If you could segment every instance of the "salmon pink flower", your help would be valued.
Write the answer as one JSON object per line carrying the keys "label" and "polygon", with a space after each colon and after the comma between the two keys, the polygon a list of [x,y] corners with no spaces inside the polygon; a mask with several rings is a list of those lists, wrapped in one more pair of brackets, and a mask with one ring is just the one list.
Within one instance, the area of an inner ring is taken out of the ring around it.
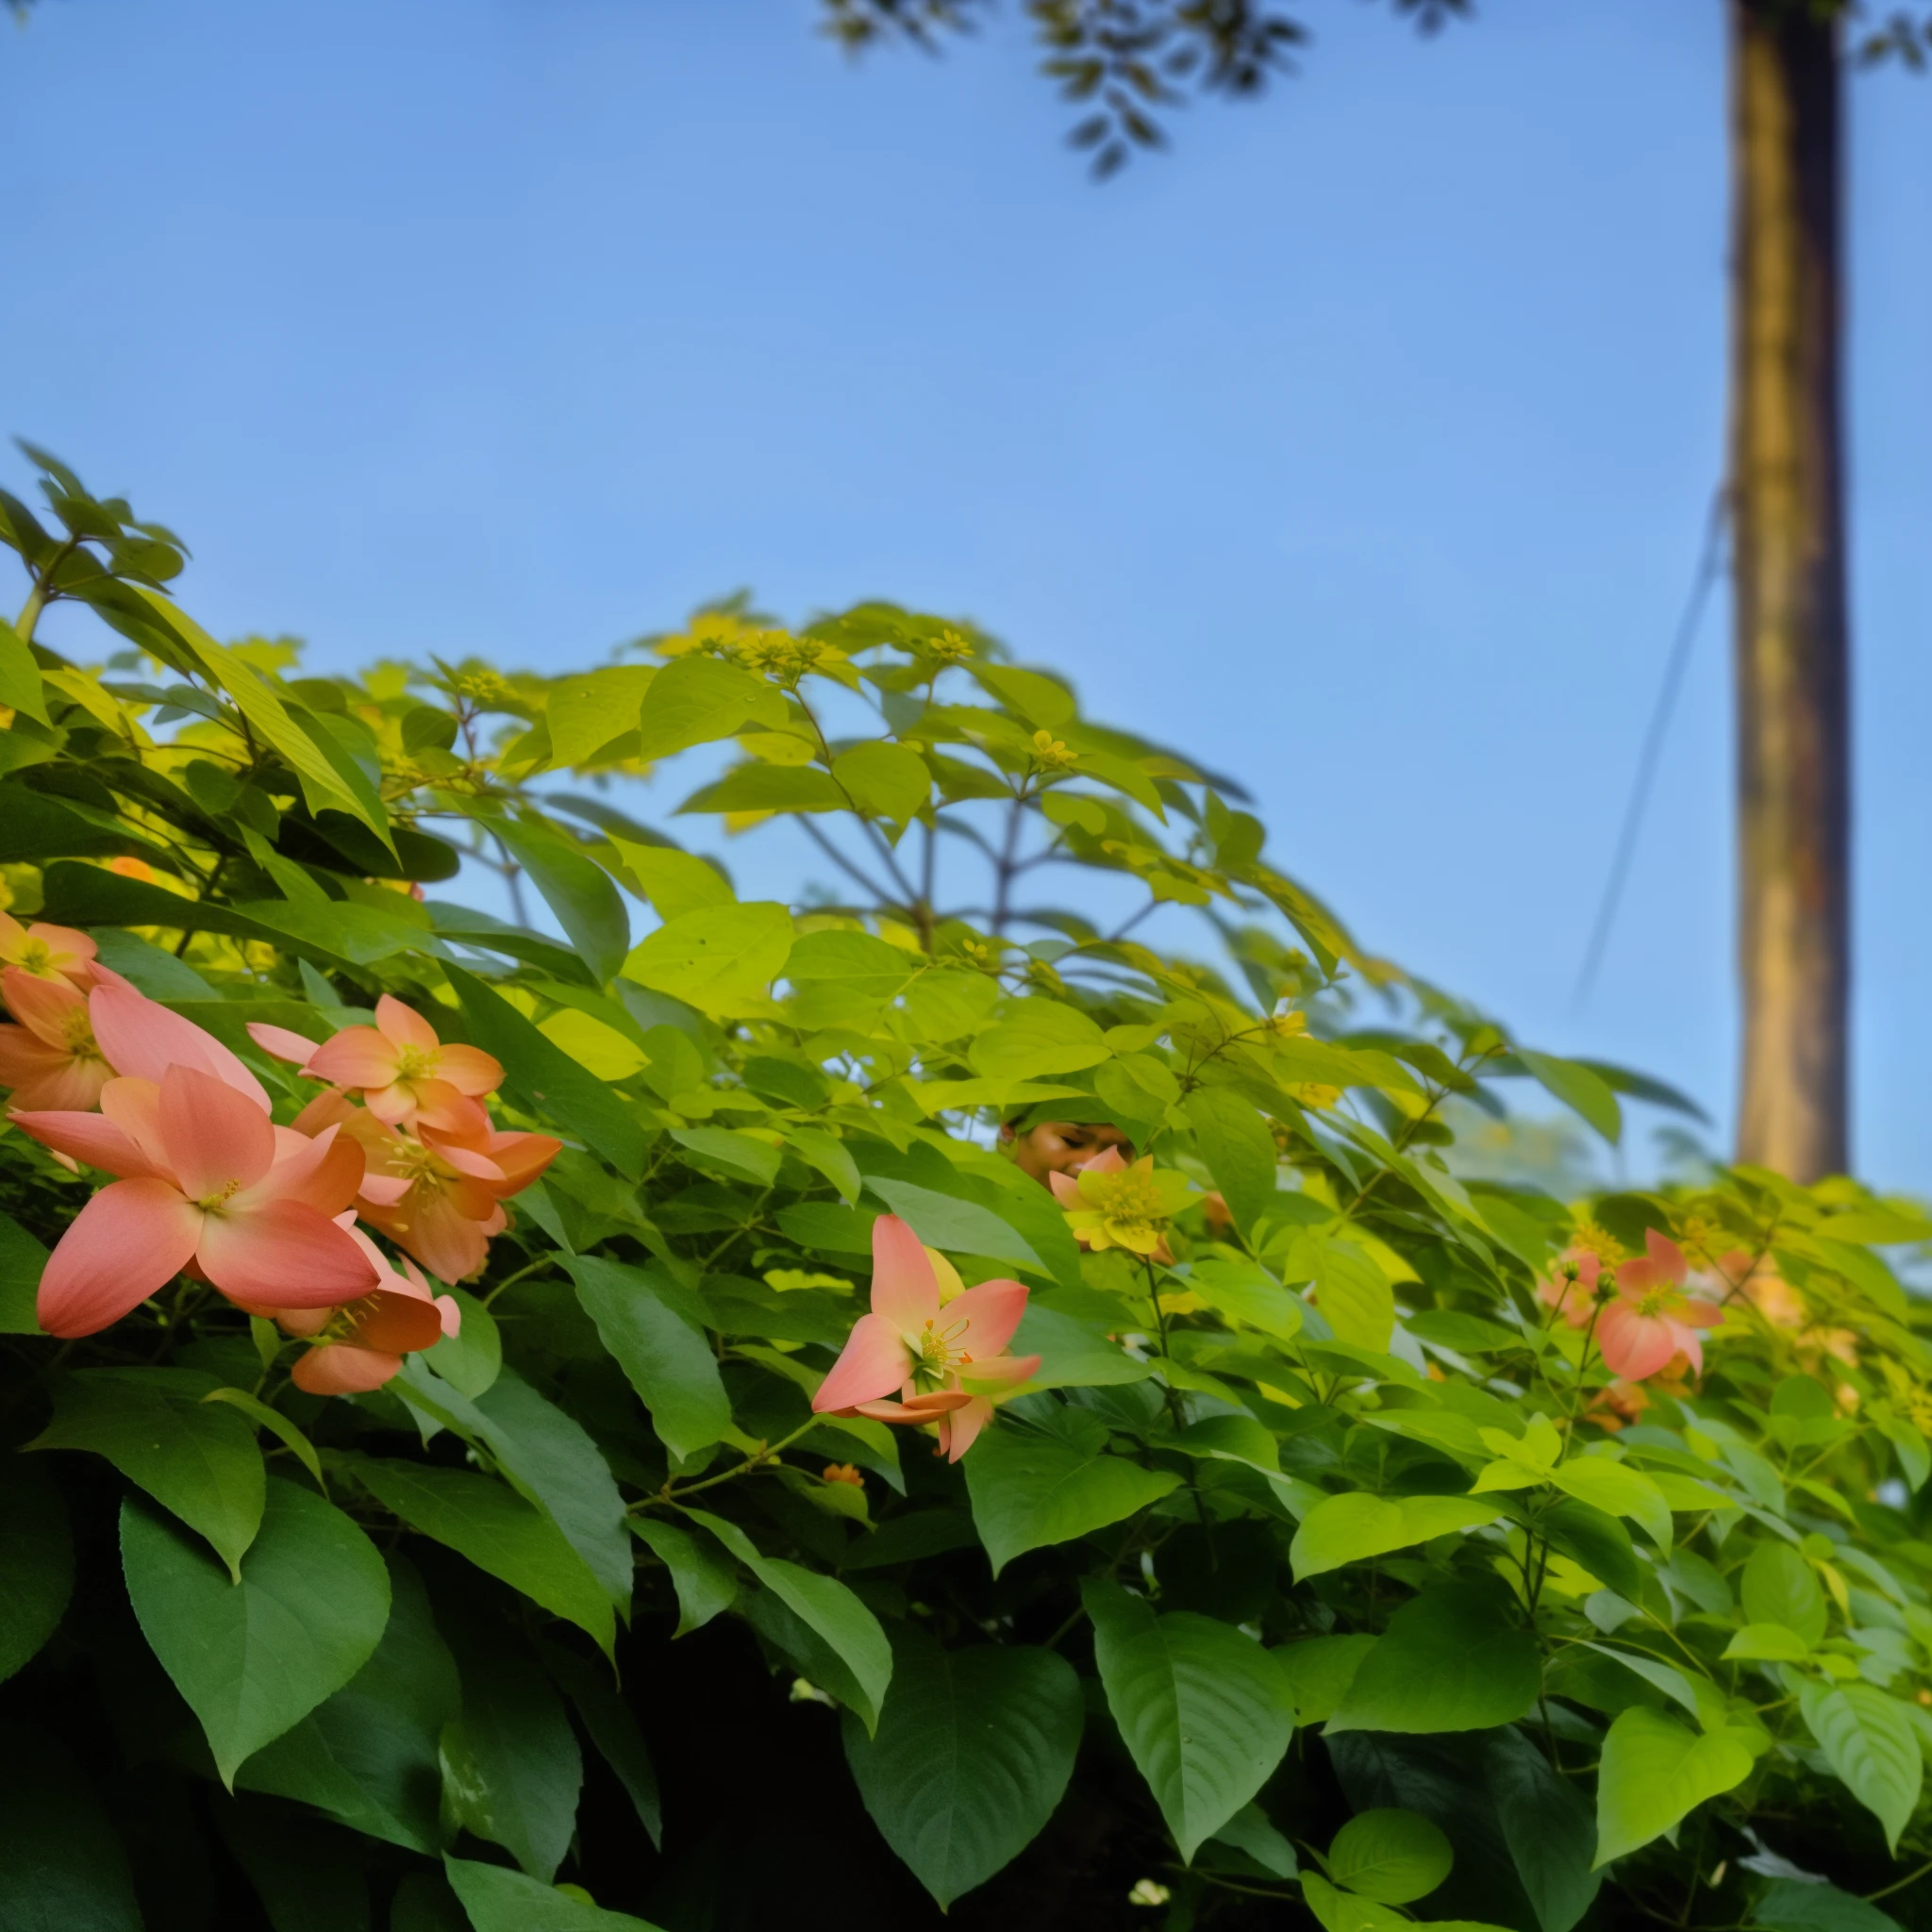
{"label": "salmon pink flower", "polygon": [[344,1027],[321,1046],[309,1049],[301,1071],[348,1091],[359,1092],[372,1113],[390,1125],[404,1126],[423,1122],[457,1133],[473,1131],[479,1110],[473,1102],[495,1090],[505,1076],[501,1063],[477,1047],[443,1043],[428,1022],[399,1001],[384,993],[375,1009],[375,1025]]}
{"label": "salmon pink flower", "polygon": [[122,1076],[159,1084],[171,1067],[186,1067],[209,1074],[250,1100],[265,1117],[270,1109],[270,1098],[258,1080],[230,1049],[198,1025],[142,994],[127,981],[105,968],[95,968],[95,982],[89,997],[89,1012],[93,1034],[107,1059]]}
{"label": "salmon pink flower", "polygon": [[870,1312],[858,1319],[837,1362],[813,1397],[812,1408],[821,1414],[858,1414],[898,1424],[936,1424],[942,1452],[957,1462],[991,1418],[995,1396],[1010,1393],[1039,1368],[1040,1357],[1014,1357],[1006,1350],[1025,1308],[1028,1290],[1010,1279],[985,1282],[943,1301],[932,1258],[905,1221],[887,1214],[873,1228],[874,1273]]}
{"label": "salmon pink flower", "polygon": [[37,922],[25,927],[8,914],[0,910],[0,963],[45,981],[69,983],[84,991],[94,983],[96,945],[87,934],[63,926]]}
{"label": "salmon pink flower", "polygon": [[1677,1244],[1653,1229],[1646,1231],[1646,1255],[1617,1265],[1615,1295],[1597,1317],[1596,1342],[1607,1368],[1631,1384],[1643,1381],[1664,1368],[1679,1353],[1686,1357],[1693,1372],[1701,1374],[1704,1361],[1698,1329],[1720,1324],[1723,1310],[1683,1291],[1690,1265]]}
{"label": "salmon pink flower", "polygon": [[351,1394],[379,1389],[400,1371],[404,1354],[426,1349],[460,1330],[460,1310],[451,1295],[434,1295],[414,1264],[405,1259],[403,1272],[397,1272],[366,1235],[353,1225],[353,1213],[337,1217],[376,1273],[376,1286],[366,1294],[331,1309],[275,1310],[283,1332],[314,1342],[294,1366],[291,1377],[297,1387],[317,1395]]}
{"label": "salmon pink flower", "polygon": [[169,1066],[160,1082],[117,1077],[101,1089],[101,1112],[54,1111],[15,1114],[20,1128],[62,1154],[121,1176],[92,1198],[57,1244],[39,1284],[38,1315],[44,1331],[68,1339],[108,1327],[190,1265],[230,1300],[278,1308],[325,1307],[353,1299],[376,1285],[376,1272],[348,1233],[330,1219],[348,1204],[361,1176],[362,1158],[355,1143],[332,1132],[311,1139],[273,1124],[265,1112],[220,1079],[194,1067]]}
{"label": "salmon pink flower", "polygon": [[1129,1164],[1114,1145],[1070,1174],[1050,1173],[1047,1180],[1079,1245],[1097,1251],[1117,1247],[1165,1264],[1174,1260],[1164,1234],[1173,1217],[1188,1205],[1191,1191],[1186,1177],[1176,1173],[1155,1170],[1151,1155]]}
{"label": "salmon pink flower", "polygon": [[65,979],[36,977],[19,966],[8,966],[1,975],[7,1003],[18,1024],[0,1025],[0,1084],[14,1089],[10,1105],[15,1108],[89,1111],[97,1107],[102,1088],[116,1075],[94,1039],[87,999]]}

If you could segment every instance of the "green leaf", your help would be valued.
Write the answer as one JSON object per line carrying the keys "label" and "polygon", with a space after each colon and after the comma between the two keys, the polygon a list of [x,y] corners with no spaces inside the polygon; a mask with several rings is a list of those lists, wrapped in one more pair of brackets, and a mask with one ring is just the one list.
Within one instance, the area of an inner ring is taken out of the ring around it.
{"label": "green leaf", "polygon": [[1036,1388],[1112,1386],[1145,1380],[1152,1374],[1151,1364],[1128,1355],[1094,1324],[1031,1299],[1008,1348],[1015,1355],[1039,1354],[1042,1359],[1029,1385]]}
{"label": "green leaf", "polygon": [[1070,1779],[1084,1723],[1079,1682],[1071,1667],[1050,1650],[986,1643],[948,1652],[923,1632],[902,1624],[893,1633],[893,1678],[873,1738],[848,1712],[843,1725],[844,1750],[867,1809],[891,1847],[943,1908],[1006,1866],[1046,1825]]}
{"label": "green leaf", "polygon": [[10,623],[0,617],[0,705],[25,714],[42,724],[51,724],[41,671],[29,646]]}
{"label": "green leaf", "polygon": [[1897,1922],[1863,1898],[1840,1890],[1829,1884],[1788,1879],[1772,1880],[1753,1908],[1748,1922],[1770,1932],[1902,1932]]}
{"label": "green leaf", "polygon": [[1145,1468],[1106,1451],[1106,1428],[1098,1420],[1082,1414],[1069,1424],[1074,1435],[1050,1434],[1004,1419],[978,1439],[964,1463],[973,1518],[996,1576],[1015,1557],[1036,1548],[1066,1542],[1130,1516],[1180,1486],[1179,1475]]}
{"label": "green leaf", "polygon": [[42,1333],[36,1314],[36,1298],[39,1284],[49,1252],[29,1233],[9,1217],[0,1213],[0,1334],[38,1335]]}
{"label": "green leaf", "polygon": [[1449,1840],[1438,1826],[1412,1811],[1396,1807],[1380,1807],[1357,1813],[1341,1827],[1330,1845],[1327,1861],[1329,1879],[1357,1895],[1389,1905],[1407,1905],[1440,1887],[1453,1867],[1454,1854]]}
{"label": "green leaf", "polygon": [[620,665],[563,679],[551,687],[545,711],[552,764],[560,768],[579,767],[613,741],[639,728],[640,708],[654,682],[662,675],[658,666]]}
{"label": "green leaf", "polygon": [[1514,1604],[1506,1591],[1472,1578],[1436,1584],[1398,1608],[1374,1649],[1365,1657],[1325,1733],[1369,1730],[1414,1734],[1489,1729],[1522,1717],[1535,1707],[1541,1690],[1541,1662],[1535,1636],[1509,1622]]}
{"label": "green leaf", "polygon": [[[787,724],[787,708],[782,693],[742,669],[703,654],[693,653],[676,658],[658,670],[642,695],[638,723],[640,733],[639,758],[652,762],[696,744],[720,741],[754,723],[774,730]],[[628,729],[627,718],[619,729]]]}
{"label": "green leaf", "polygon": [[1082,1070],[1110,1058],[1111,1053],[1097,1024],[1078,1008],[1046,997],[1033,997],[1015,1003],[1001,1022],[977,1037],[967,1053],[974,1070],[986,1078],[1035,1078]]}
{"label": "green leaf", "polygon": [[1788,1543],[1768,1540],[1757,1545],[1745,1564],[1740,1580],[1740,1595],[1747,1623],[1780,1624],[1795,1633],[1807,1647],[1815,1647],[1826,1635],[1828,1613],[1823,1589],[1809,1565]]}
{"label": "green leaf", "polygon": [[499,1328],[489,1307],[476,1296],[461,1286],[453,1286],[447,1291],[456,1300],[461,1314],[460,1331],[456,1336],[444,1336],[424,1354],[424,1358],[443,1381],[474,1401],[487,1393],[502,1368],[502,1348]]}
{"label": "green leaf", "polygon": [[1229,1088],[1203,1088],[1186,1101],[1186,1112],[1194,1128],[1199,1150],[1241,1232],[1251,1240],[1259,1215],[1273,1201],[1276,1192],[1278,1154],[1273,1136],[1253,1106]]}
{"label": "green leaf", "polygon": [[671,1139],[712,1166],[724,1169],[728,1178],[748,1179],[759,1187],[769,1187],[776,1179],[783,1157],[779,1148],[755,1136],[726,1127],[672,1128]]}
{"label": "green leaf", "polygon": [[319,1808],[357,1831],[433,1857],[441,1842],[440,1740],[443,1729],[458,1713],[460,1695],[457,1668],[438,1631],[422,1580],[407,1559],[392,1552],[386,1558],[391,1588],[391,1614],[375,1651],[352,1678],[296,1724],[247,1759],[236,1774],[236,1787],[269,1792]]}
{"label": "green leaf", "polygon": [[636,1720],[608,1675],[581,1657],[550,1644],[539,1644],[540,1652],[546,1668],[571,1699],[589,1736],[623,1785],[654,1846],[661,1850],[662,1828],[660,1794],[654,1767]]}
{"label": "green leaf", "polygon": [[904,1180],[866,1174],[864,1183],[892,1212],[909,1224],[924,1244],[946,1253],[1002,1260],[1042,1274],[1049,1272],[1032,1246],[1005,1220],[982,1206]]}
{"label": "green leaf", "polygon": [[1373,1634],[1359,1633],[1306,1639],[1278,1646],[1270,1653],[1289,1682],[1297,1722],[1305,1729],[1324,1722],[1338,1709],[1365,1657],[1378,1640]]}
{"label": "green leaf", "polygon": [[609,876],[575,842],[529,822],[495,816],[478,820],[502,842],[526,874],[559,923],[576,953],[601,986],[615,978],[630,948],[629,921],[620,893]]}
{"label": "green leaf", "polygon": [[446,1801],[461,1827],[509,1851],[525,1873],[548,1884],[571,1845],[582,1779],[582,1757],[563,1703],[543,1672],[508,1632],[486,1618],[458,1618],[449,1628],[461,1679],[461,1714],[442,1734]]}
{"label": "green leaf", "polygon": [[[1300,1876],[1306,1904],[1324,1932],[1405,1932],[1414,1922],[1394,1909],[1339,1890],[1315,1873],[1304,1872]],[[1435,1932],[1502,1932],[1502,1928],[1474,1921],[1438,1920],[1427,1922]]]}
{"label": "green leaf", "polygon": [[974,677],[997,701],[1037,727],[1052,729],[1074,720],[1078,708],[1074,693],[1056,677],[1016,667],[975,662],[972,667]]}
{"label": "green leaf", "polygon": [[883,1631],[871,1610],[842,1583],[789,1562],[764,1557],[739,1526],[707,1512],[687,1509],[688,1518],[716,1537],[786,1608],[824,1643],[841,1667],[842,1681],[824,1684],[853,1709],[869,1733],[875,1733],[880,1707],[892,1675],[892,1653]]}
{"label": "green leaf", "polygon": [[1621,1109],[1615,1094],[1601,1074],[1575,1061],[1518,1047],[1516,1057],[1525,1071],[1554,1097],[1574,1111],[1614,1146],[1620,1140],[1622,1128]]}
{"label": "green leaf", "polygon": [[1557,1774],[1541,1750],[1519,1730],[1512,1728],[1495,1732],[1484,1755],[1485,1782],[1520,1881],[1537,1917],[1540,1932],[1571,1932],[1593,1902],[1602,1880],[1591,1865],[1596,1835],[1589,1803],[1574,1782]]}
{"label": "green leaf", "polygon": [[1722,1654],[1724,1660],[1771,1660],[1796,1663],[1806,1662],[1811,1656],[1811,1648],[1803,1638],[1784,1624],[1748,1624],[1732,1638]]}
{"label": "green leaf", "polygon": [[10,1677],[38,1654],[58,1625],[72,1592],[75,1564],[71,1531],[61,1496],[42,1466],[10,1457],[0,1476],[0,1682]]}
{"label": "green leaf", "polygon": [[905,826],[928,801],[932,776],[922,757],[904,746],[874,740],[858,745],[836,758],[831,774],[861,811]]}
{"label": "green leaf", "polygon": [[1596,1869],[1648,1843],[1674,1826],[1698,1805],[1740,1784],[1752,1770],[1753,1756],[1741,1732],[1724,1728],[1700,1737],[1666,1715],[1640,1706],[1623,1711],[1613,1722],[1604,1742],[1598,1781]]}
{"label": "green leaf", "polygon": [[614,1614],[609,1595],[553,1520],[500,1480],[472,1471],[346,1455],[340,1465],[380,1502],[413,1528],[446,1545],[553,1613],[579,1625],[608,1654],[614,1640]]}
{"label": "green leaf", "polygon": [[1250,1803],[1216,1830],[1213,1840],[1243,1852],[1275,1878],[1295,1879],[1300,1870],[1293,1844],[1276,1829],[1257,1805]]}
{"label": "green leaf", "polygon": [[1896,1856],[1900,1835],[1910,1821],[1920,1794],[1924,1767],[1913,1728],[1898,1701],[1870,1684],[1854,1681],[1835,1688],[1808,1681],[1801,1689],[1800,1701],[1805,1721],[1834,1771],[1857,1800],[1878,1819],[1885,1831],[1889,1848]]}
{"label": "green leaf", "polygon": [[142,1932],[144,1923],[122,1843],[92,1787],[57,1739],[24,1732],[9,1724],[0,1735],[0,1924],[8,1932]]}
{"label": "green leaf", "polygon": [[1355,1243],[1330,1236],[1302,1234],[1295,1239],[1284,1272],[1290,1280],[1313,1280],[1317,1303],[1338,1340],[1349,1344],[1386,1353],[1393,1333],[1394,1307],[1392,1289],[1379,1266]]}
{"label": "green leaf", "polygon": [[360,1847],[325,1824],[291,1815],[280,1807],[256,1799],[232,1799],[211,1805],[218,1833],[260,1900],[273,1932],[371,1932],[369,1875]]}
{"label": "green leaf", "polygon": [[1360,1491],[1331,1496],[1315,1506],[1304,1517],[1291,1547],[1291,1562],[1297,1582],[1354,1561],[1423,1543],[1442,1535],[1485,1525],[1502,1514],[1500,1507],[1467,1497],[1446,1496],[1385,1497]]}
{"label": "green leaf", "polygon": [[677,808],[678,813],[803,812],[849,810],[846,795],[829,773],[816,766],[792,766],[755,761],[736,767],[723,778],[692,794]]}
{"label": "green leaf", "polygon": [[1300,1333],[1304,1324],[1303,1305],[1256,1264],[1210,1257],[1193,1260],[1187,1276],[1187,1288],[1199,1294],[1220,1315],[1281,1340],[1291,1340]]}
{"label": "green leaf", "polygon": [[278,1479],[270,1482],[260,1530],[242,1563],[240,1583],[233,1583],[194,1540],[146,1505],[130,1498],[122,1507],[122,1557],[130,1599],[148,1643],[205,1729],[222,1780],[231,1786],[236,1769],[254,1752],[287,1730],[354,1676],[377,1646],[390,1612],[390,1580],[375,1548],[349,1518],[309,1491]]}
{"label": "green leaf", "polygon": [[681,1613],[673,1640],[697,1629],[732,1606],[738,1595],[737,1578],[729,1564],[720,1557],[708,1541],[695,1538],[676,1525],[646,1517],[632,1518],[632,1529],[669,1568]]}
{"label": "green leaf", "polygon": [[549,1040],[517,1009],[464,969],[447,961],[443,968],[462,1005],[474,1043],[502,1061],[508,1084],[533,1110],[561,1129],[566,1138],[582,1141],[632,1181],[641,1174],[647,1150],[644,1132],[620,1097]]}
{"label": "green leaf", "polygon": [[771,984],[784,973],[792,946],[793,929],[789,909],[773,902],[708,906],[670,920],[635,947],[623,966],[624,977],[714,1015],[728,1015],[753,1009],[763,1003]]}
{"label": "green leaf", "polygon": [[1096,1660],[1110,1711],[1178,1846],[1184,1861],[1251,1799],[1283,1757],[1291,1740],[1294,1719],[1287,1680],[1261,1646],[1229,1624],[1188,1611],[1158,1617],[1148,1604],[1116,1585],[1090,1580],[1082,1586],[1082,1600],[1093,1624]]}
{"label": "green leaf", "polygon": [[591,1906],[525,1874],[501,1867],[444,1855],[444,1869],[475,1932],[658,1932],[658,1928],[634,1916]]}
{"label": "green leaf", "polygon": [[326,1486],[318,1455],[306,1434],[289,1418],[246,1391],[230,1385],[209,1391],[203,1402],[222,1402],[261,1426],[266,1427],[288,1447],[325,1492]]}
{"label": "green leaf", "polygon": [[1606,1457],[1576,1457],[1549,1471],[1545,1479],[1571,1496],[1609,1515],[1629,1517],[1640,1524],[1663,1555],[1669,1556],[1674,1537],[1671,1511],[1657,1484],[1641,1473]]}
{"label": "green leaf", "polygon": [[719,1441],[731,1424],[730,1407],[712,1350],[688,1297],[670,1277],[656,1268],[638,1268],[601,1257],[570,1256],[564,1261],[575,1284],[577,1299],[650,1413],[653,1429],[680,1462]]}
{"label": "green leaf", "polygon": [[[264,1504],[264,1470],[253,1430],[240,1414],[169,1395],[166,1372],[95,1370],[70,1374],[53,1384],[54,1416],[48,1427],[29,1447],[35,1449],[81,1449],[99,1454],[212,1544],[234,1575],[258,1530]],[[193,1398],[204,1392],[206,1384],[195,1382]]]}
{"label": "green leaf", "polygon": [[736,902],[732,887],[716,866],[708,860],[673,847],[646,846],[612,834],[611,843],[662,920],[668,923],[691,912]]}

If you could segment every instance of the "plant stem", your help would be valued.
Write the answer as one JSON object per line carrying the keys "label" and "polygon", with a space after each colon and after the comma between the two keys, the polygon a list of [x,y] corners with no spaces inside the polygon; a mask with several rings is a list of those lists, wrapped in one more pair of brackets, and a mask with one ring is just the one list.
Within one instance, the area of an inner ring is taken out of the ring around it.
{"label": "plant stem", "polygon": [[658,1495],[631,1507],[635,1509],[661,1502],[678,1503],[685,1497],[712,1488],[765,1466],[774,1461],[780,1452],[820,1424],[824,1418],[815,1413],[797,1428],[775,1443],[764,1443],[742,1462],[721,1474],[691,1484],[675,1488],[668,1481]]}

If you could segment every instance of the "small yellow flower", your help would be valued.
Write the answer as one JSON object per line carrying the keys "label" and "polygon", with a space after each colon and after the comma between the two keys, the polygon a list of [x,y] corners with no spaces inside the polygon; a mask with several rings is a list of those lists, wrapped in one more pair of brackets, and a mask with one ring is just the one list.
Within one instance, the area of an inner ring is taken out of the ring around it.
{"label": "small yellow flower", "polygon": [[1192,1194],[1191,1183],[1180,1173],[1155,1170],[1150,1155],[1129,1165],[1112,1146],[1074,1174],[1051,1174],[1048,1181],[1079,1244],[1096,1252],[1115,1247],[1163,1261],[1172,1259],[1164,1235],[1173,1218],[1188,1205]]}
{"label": "small yellow flower", "polygon": [[953,626],[945,626],[933,635],[920,640],[915,647],[919,653],[942,664],[966,662],[975,655],[971,641]]}
{"label": "small yellow flower", "polygon": [[1341,1089],[1329,1084],[1310,1081],[1291,1083],[1286,1089],[1291,1097],[1304,1107],[1315,1110],[1322,1110],[1336,1107],[1341,1096]]}
{"label": "small yellow flower", "polygon": [[1047,730],[1039,729],[1032,736],[1035,760],[1049,769],[1069,769],[1077,761],[1078,754],[1070,750],[1064,742],[1057,739]]}
{"label": "small yellow flower", "polygon": [[843,1483],[863,1490],[864,1486],[863,1477],[855,1465],[832,1463],[825,1466],[823,1472],[823,1480],[828,1483]]}
{"label": "small yellow flower", "polygon": [[1598,1224],[1586,1216],[1577,1222],[1570,1244],[1571,1248],[1595,1254],[1604,1263],[1612,1264],[1624,1258],[1625,1251],[1620,1242]]}

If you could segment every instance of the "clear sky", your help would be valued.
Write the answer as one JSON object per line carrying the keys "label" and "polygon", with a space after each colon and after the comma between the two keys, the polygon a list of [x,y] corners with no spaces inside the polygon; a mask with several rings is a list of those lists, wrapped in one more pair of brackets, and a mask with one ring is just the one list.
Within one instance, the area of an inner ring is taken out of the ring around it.
{"label": "clear sky", "polygon": [[[942,60],[891,54],[853,67],[815,33],[812,0],[43,0],[24,30],[0,29],[9,300],[0,309],[1,419],[183,532],[197,554],[181,594],[217,633],[298,632],[322,667],[437,649],[565,670],[738,584],[792,617],[873,593],[972,616],[1078,681],[1092,710],[1192,749],[1254,788],[1280,863],[1326,894],[1370,944],[1506,1017],[1536,1045],[1623,1058],[1678,1081],[1727,1120],[1734,1066],[1726,609],[1707,617],[1621,920],[1586,1010],[1571,1011],[1579,956],[1722,459],[1724,201],[1720,0],[1485,0],[1476,21],[1422,42],[1383,6],[1307,0],[1314,47],[1263,103],[1189,109],[1174,150],[1097,189],[1058,142],[1068,113],[1039,80],[1014,8]],[[1930,1189],[1927,837],[1932,828],[1932,272],[1923,187],[1932,176],[1932,82],[1884,74],[1853,82],[1852,474],[1858,699],[1858,1164],[1877,1182]]]}

